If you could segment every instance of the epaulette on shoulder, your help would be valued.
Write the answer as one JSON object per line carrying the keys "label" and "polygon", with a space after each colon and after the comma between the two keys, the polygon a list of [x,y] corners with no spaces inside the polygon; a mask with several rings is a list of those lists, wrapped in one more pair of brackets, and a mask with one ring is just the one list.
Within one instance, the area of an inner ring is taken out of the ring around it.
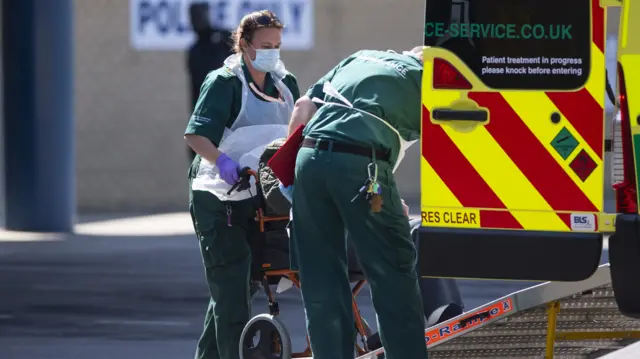
{"label": "epaulette on shoulder", "polygon": [[221,67],[208,73],[203,83],[211,83],[215,81],[219,81],[226,82],[236,78],[235,74],[232,70],[225,66]]}
{"label": "epaulette on shoulder", "polygon": [[214,75],[216,79],[227,81],[236,78],[236,74],[228,67],[224,66],[213,72],[212,73],[213,77]]}

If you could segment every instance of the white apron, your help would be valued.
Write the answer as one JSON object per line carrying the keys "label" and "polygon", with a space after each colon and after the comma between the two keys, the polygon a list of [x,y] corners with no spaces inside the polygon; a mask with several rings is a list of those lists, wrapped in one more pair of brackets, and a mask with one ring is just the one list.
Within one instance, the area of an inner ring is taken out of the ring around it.
{"label": "white apron", "polygon": [[[249,167],[254,170],[258,169],[259,159],[268,144],[277,139],[287,137],[289,120],[294,106],[293,96],[282,80],[286,74],[284,64],[280,61],[274,71],[270,73],[277,89],[284,99],[284,102],[269,102],[258,99],[251,91],[243,73],[239,53],[225,59],[225,65],[231,69],[240,80],[242,84],[242,98],[241,109],[231,128],[225,130],[218,149],[243,167]],[[231,194],[226,193],[233,187],[228,184],[220,177],[219,170],[214,164],[202,158],[196,177],[192,180],[192,190],[207,191],[215,195],[222,201],[238,201],[250,198],[257,194],[254,178],[251,178],[251,189],[238,192],[234,190]]]}
{"label": "white apron", "polygon": [[383,119],[366,111],[356,108],[332,86],[330,82],[325,82],[323,86],[323,92],[342,101],[342,103],[332,102],[326,102],[323,100],[315,97],[311,100],[317,103],[335,105],[367,114],[380,121],[393,131],[395,132],[399,141],[399,150],[398,157],[394,166],[393,171],[394,173],[404,157],[406,152],[417,140],[409,141],[404,140],[398,131],[393,126]]}

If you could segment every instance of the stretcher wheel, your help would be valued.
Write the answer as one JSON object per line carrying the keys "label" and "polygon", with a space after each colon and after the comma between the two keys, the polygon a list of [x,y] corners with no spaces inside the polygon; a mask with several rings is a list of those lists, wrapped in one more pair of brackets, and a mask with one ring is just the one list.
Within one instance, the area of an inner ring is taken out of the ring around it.
{"label": "stretcher wheel", "polygon": [[261,314],[254,317],[246,324],[241,335],[240,342],[240,359],[292,359],[292,346],[290,337],[285,327],[275,316],[268,314]]}

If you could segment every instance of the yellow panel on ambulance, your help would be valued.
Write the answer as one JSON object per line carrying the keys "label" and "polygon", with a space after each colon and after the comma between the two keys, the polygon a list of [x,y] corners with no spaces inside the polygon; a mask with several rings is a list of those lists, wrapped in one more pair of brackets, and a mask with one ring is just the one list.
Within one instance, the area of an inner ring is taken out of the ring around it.
{"label": "yellow panel on ambulance", "polygon": [[605,66],[604,53],[605,11],[596,0],[427,0],[425,20],[425,69],[423,77],[423,116],[421,146],[422,238],[420,246],[421,275],[430,276],[540,280],[583,280],[597,270],[603,241],[598,224],[603,207]]}

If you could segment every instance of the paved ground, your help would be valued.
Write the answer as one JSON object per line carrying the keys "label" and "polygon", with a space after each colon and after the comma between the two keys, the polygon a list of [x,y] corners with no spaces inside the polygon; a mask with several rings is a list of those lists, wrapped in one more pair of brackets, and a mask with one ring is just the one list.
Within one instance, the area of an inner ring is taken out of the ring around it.
{"label": "paved ground", "polygon": [[[174,359],[191,358],[202,324],[207,298],[199,254],[188,215],[180,213],[156,216],[105,220],[99,217],[84,218],[75,235],[64,236],[0,231],[0,359],[147,359]],[[466,305],[470,309],[524,287],[527,283],[483,281],[459,281]],[[294,349],[304,349],[303,309],[297,289],[279,295],[282,317],[294,340]],[[363,291],[359,299],[364,315],[373,326],[375,321],[368,291]],[[266,301],[261,296],[254,301],[254,313],[266,312]]]}

